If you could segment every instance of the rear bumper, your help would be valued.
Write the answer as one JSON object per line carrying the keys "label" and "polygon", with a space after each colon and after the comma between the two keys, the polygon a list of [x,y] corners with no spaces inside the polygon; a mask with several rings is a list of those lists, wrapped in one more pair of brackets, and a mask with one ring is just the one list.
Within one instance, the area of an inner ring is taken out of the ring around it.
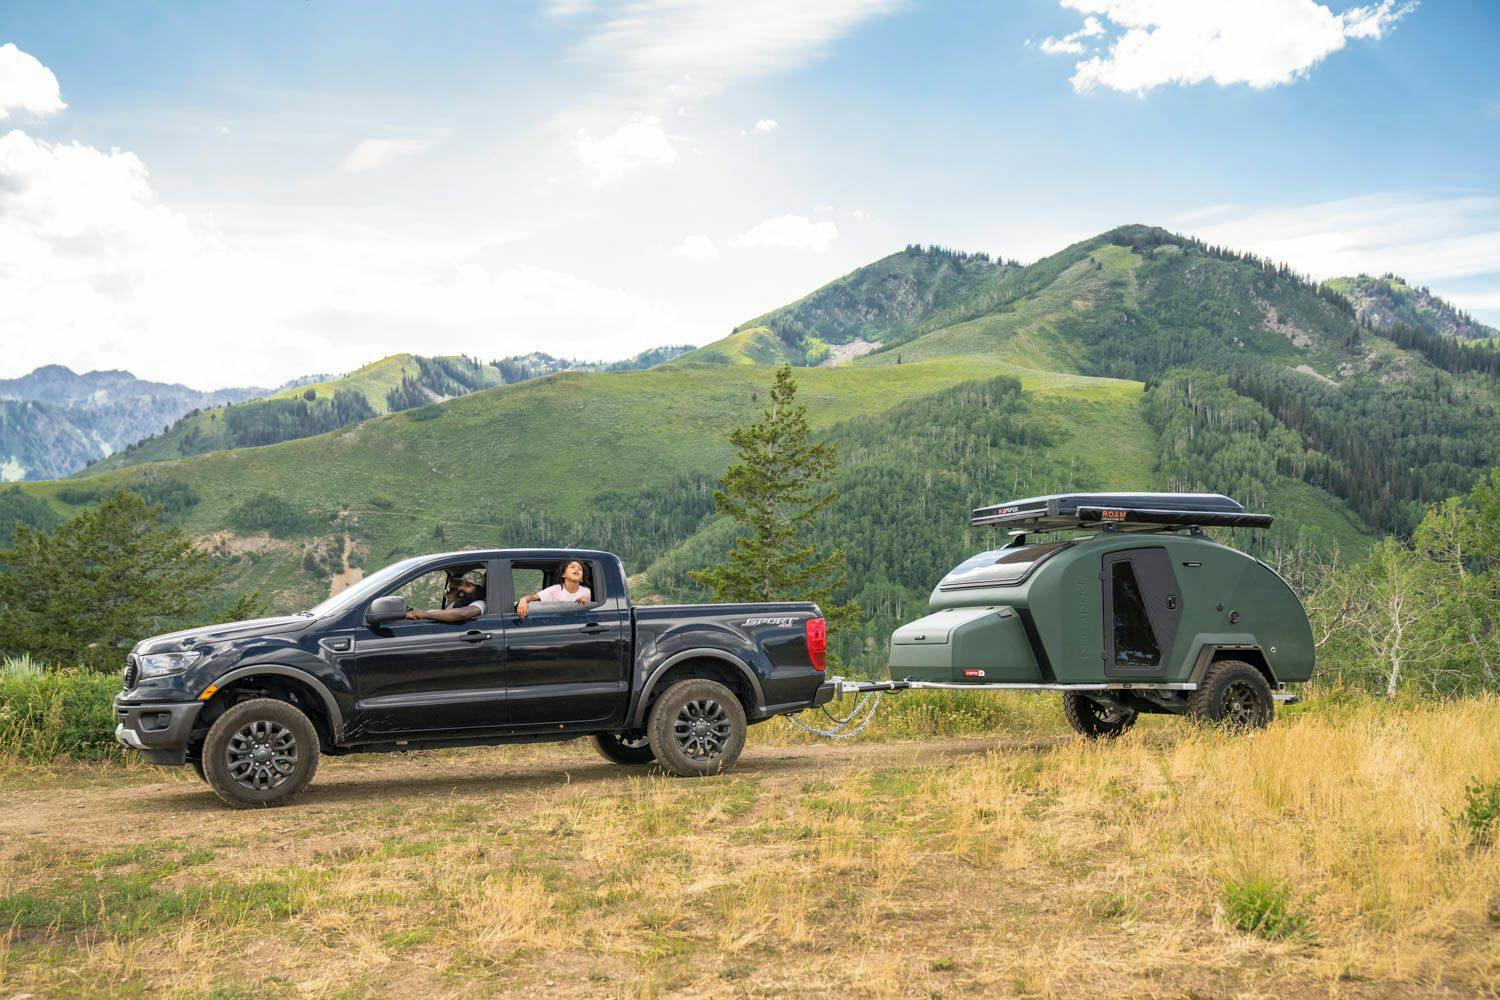
{"label": "rear bumper", "polygon": [[816,690],[810,707],[816,708],[827,704],[839,694],[839,685],[835,680],[823,682]]}
{"label": "rear bumper", "polygon": [[116,741],[123,746],[141,752],[144,759],[151,763],[167,765],[180,765],[186,762],[186,752],[193,728],[203,707],[201,702],[133,703],[116,698],[114,708],[117,725],[115,733]]}

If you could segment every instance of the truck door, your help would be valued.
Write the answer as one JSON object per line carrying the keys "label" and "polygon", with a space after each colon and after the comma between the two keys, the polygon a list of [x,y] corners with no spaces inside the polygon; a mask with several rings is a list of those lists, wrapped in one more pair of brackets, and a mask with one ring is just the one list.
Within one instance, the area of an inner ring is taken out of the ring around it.
{"label": "truck door", "polygon": [[1182,600],[1167,552],[1161,546],[1105,554],[1102,561],[1104,644],[1104,663],[1106,676],[1135,677],[1155,677],[1166,670],[1182,612]]}
{"label": "truck door", "polygon": [[612,594],[601,563],[587,560],[586,582],[594,599],[588,606],[532,605],[525,619],[514,613],[514,598],[537,592],[556,581],[561,559],[529,561],[513,560],[506,575],[512,582],[512,594],[502,621],[506,654],[506,684],[512,729],[542,731],[623,719],[629,695],[631,647],[629,606],[625,593]]}
{"label": "truck door", "polygon": [[[415,734],[436,730],[498,730],[506,724],[504,653],[499,609],[492,606],[497,587],[491,582],[487,588],[485,613],[463,623],[444,623],[427,620],[401,620],[374,627],[362,622],[353,630],[354,677],[357,699],[355,725],[362,733],[386,735]],[[484,568],[484,563],[429,568],[389,591],[405,598],[412,609],[436,609],[444,604],[444,585],[449,571]],[[494,577],[492,562],[488,578]]]}

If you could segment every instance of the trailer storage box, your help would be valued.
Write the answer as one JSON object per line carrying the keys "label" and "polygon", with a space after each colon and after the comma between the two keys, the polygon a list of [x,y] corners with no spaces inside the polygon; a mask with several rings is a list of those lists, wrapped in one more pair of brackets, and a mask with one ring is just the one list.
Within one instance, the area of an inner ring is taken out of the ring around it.
{"label": "trailer storage box", "polygon": [[1037,683],[1042,680],[1020,616],[1011,606],[947,608],[905,625],[893,633],[890,651],[891,678],[941,682],[972,683]]}

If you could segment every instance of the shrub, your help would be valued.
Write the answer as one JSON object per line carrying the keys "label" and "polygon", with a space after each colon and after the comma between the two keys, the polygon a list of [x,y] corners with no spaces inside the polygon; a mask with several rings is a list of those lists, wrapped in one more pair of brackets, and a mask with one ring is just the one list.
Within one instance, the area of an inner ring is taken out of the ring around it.
{"label": "shrub", "polygon": [[45,762],[64,755],[81,761],[123,757],[123,752],[113,740],[114,724],[112,699],[120,687],[119,675],[70,670],[30,673],[13,672],[9,660],[0,676],[0,757],[10,757],[32,762]]}
{"label": "shrub", "polygon": [[228,518],[230,525],[237,531],[244,533],[266,532],[274,537],[283,538],[311,532],[317,525],[316,519],[305,511],[299,509],[284,499],[271,493],[260,493],[248,499],[230,511]]}
{"label": "shrub", "polygon": [[408,411],[408,415],[409,419],[417,421],[425,421],[435,419],[442,416],[443,412],[442,408],[438,405],[429,403]]}
{"label": "shrub", "polygon": [[1454,817],[1456,824],[1467,833],[1475,844],[1485,846],[1495,844],[1500,837],[1500,779],[1486,784],[1477,781],[1466,787],[1466,800],[1464,809]]}
{"label": "shrub", "polygon": [[1291,890],[1285,883],[1258,878],[1252,878],[1242,881],[1225,883],[1221,895],[1221,901],[1226,917],[1239,929],[1273,941],[1302,935],[1306,929],[1306,917],[1294,909]]}

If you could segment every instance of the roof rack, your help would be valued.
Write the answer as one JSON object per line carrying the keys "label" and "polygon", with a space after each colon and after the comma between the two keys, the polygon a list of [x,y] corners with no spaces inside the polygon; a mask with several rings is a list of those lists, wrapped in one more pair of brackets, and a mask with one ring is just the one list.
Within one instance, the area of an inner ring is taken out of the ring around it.
{"label": "roof rack", "polygon": [[974,509],[971,518],[972,526],[994,525],[1032,532],[1082,529],[1102,525],[1118,530],[1141,530],[1217,526],[1267,529],[1273,521],[1272,515],[1247,512],[1241,504],[1222,494],[1172,493],[1069,493],[1021,499]]}

